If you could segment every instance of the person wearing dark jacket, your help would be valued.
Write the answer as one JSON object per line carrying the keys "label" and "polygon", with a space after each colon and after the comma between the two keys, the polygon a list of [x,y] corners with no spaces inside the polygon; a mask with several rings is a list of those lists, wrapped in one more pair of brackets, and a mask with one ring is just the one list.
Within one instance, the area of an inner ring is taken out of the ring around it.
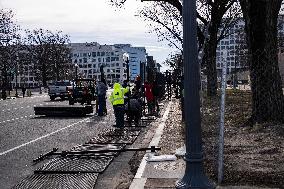
{"label": "person wearing dark jacket", "polygon": [[24,87],[22,87],[22,89],[23,99],[25,96],[26,88]]}
{"label": "person wearing dark jacket", "polygon": [[129,104],[128,106],[128,101],[125,105],[125,109],[127,113],[129,119],[128,120],[130,126],[131,126],[133,119],[134,121],[135,126],[138,126],[139,124],[140,118],[141,120],[142,110],[142,101],[135,96],[134,96],[129,100]]}
{"label": "person wearing dark jacket", "polygon": [[96,90],[98,102],[98,116],[103,116],[106,108],[105,106],[106,104],[106,98],[105,100],[106,96],[107,86],[106,86],[104,81],[99,81],[99,82],[96,87]]}

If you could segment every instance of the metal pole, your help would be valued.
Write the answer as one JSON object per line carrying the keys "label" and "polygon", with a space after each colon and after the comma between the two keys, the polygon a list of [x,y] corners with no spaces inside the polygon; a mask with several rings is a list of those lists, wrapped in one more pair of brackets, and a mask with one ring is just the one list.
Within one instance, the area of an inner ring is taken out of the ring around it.
{"label": "metal pole", "polygon": [[214,185],[212,184],[204,173],[203,162],[202,142],[201,137],[201,126],[200,109],[199,86],[199,79],[200,81],[199,72],[199,65],[197,59],[197,36],[196,27],[197,29],[196,20],[196,0],[183,0],[183,35],[184,43],[183,41],[184,63],[184,95],[186,134],[186,152],[185,156],[186,166],[185,173],[182,179],[176,183],[176,188],[181,189],[186,189],[193,188],[197,189],[214,188]]}
{"label": "metal pole", "polygon": [[17,93],[18,85],[18,69],[16,64],[16,80],[15,84],[16,92],[15,96],[18,97],[18,91]]}
{"label": "metal pole", "polygon": [[222,79],[221,98],[221,105],[220,120],[219,139],[219,144],[218,163],[218,184],[220,184],[222,182],[223,178],[223,160],[224,142],[224,126],[225,108],[225,101],[226,89],[226,85],[227,79],[226,81],[227,69],[227,54],[226,52],[224,64],[222,70]]}

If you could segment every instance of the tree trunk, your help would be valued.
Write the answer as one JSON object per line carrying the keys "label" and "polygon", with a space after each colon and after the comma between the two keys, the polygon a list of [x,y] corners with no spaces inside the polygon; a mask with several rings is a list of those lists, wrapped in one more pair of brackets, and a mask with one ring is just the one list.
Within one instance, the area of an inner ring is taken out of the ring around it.
{"label": "tree trunk", "polygon": [[203,61],[204,61],[206,66],[207,82],[207,95],[210,96],[216,96],[217,92],[217,78],[216,61],[216,57],[217,39],[218,29],[218,25],[216,22],[212,21],[212,25],[209,29],[209,33],[210,37],[208,42],[207,42],[205,47]]}
{"label": "tree trunk", "polygon": [[280,122],[284,122],[284,108],[283,93],[281,85],[281,79],[278,65],[277,42],[277,19],[282,0],[241,0],[241,4],[245,19],[249,54],[249,64],[251,81],[252,95],[252,117],[253,123],[260,123],[272,121]]}

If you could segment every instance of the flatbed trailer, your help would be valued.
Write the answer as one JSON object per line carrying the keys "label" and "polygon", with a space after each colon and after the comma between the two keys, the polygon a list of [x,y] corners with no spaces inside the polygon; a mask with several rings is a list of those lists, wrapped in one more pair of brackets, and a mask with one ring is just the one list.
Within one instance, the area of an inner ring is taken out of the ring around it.
{"label": "flatbed trailer", "polygon": [[35,115],[55,116],[85,116],[88,114],[94,113],[93,112],[93,106],[91,105],[81,105],[77,104],[73,105],[56,105],[52,104],[54,105],[45,105],[35,106],[34,109]]}

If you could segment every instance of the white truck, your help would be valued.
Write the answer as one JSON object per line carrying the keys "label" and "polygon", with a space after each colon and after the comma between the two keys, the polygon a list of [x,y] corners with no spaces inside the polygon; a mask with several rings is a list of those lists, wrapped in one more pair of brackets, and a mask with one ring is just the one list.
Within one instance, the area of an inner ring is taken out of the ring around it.
{"label": "white truck", "polygon": [[68,97],[68,92],[73,89],[72,84],[73,83],[68,80],[66,80],[64,81],[58,81],[48,86],[48,95],[49,95],[51,100],[55,100],[56,97],[60,97],[63,100]]}

